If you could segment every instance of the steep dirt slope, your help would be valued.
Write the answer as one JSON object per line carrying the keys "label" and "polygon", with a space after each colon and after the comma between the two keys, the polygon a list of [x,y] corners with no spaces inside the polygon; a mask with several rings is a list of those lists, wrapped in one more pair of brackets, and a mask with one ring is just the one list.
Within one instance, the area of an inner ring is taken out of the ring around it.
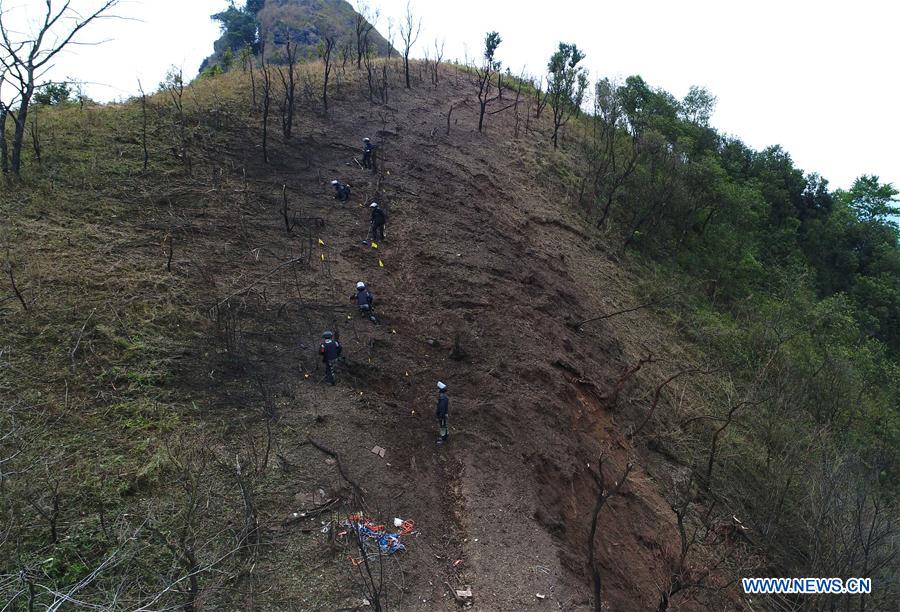
{"label": "steep dirt slope", "polygon": [[[476,134],[473,113],[460,112],[446,136],[444,106],[469,94],[463,78],[438,87],[396,92],[386,108],[355,102],[334,108],[325,124],[309,124],[294,148],[295,161],[283,156],[271,167],[254,167],[252,178],[291,187],[301,210],[317,241],[309,268],[299,273],[296,295],[284,315],[299,332],[301,370],[285,371],[291,397],[280,422],[280,452],[288,465],[318,463],[324,458],[308,447],[291,448],[309,435],[340,453],[344,466],[367,490],[367,506],[381,518],[413,517],[421,532],[402,561],[407,591],[402,609],[454,608],[444,582],[472,585],[478,609],[513,610],[562,606],[566,609],[590,608],[590,582],[586,567],[587,532],[597,490],[590,472],[603,451],[605,477],[612,483],[634,454],[604,400],[627,357],[614,325],[598,325],[590,332],[576,333],[564,323],[623,305],[630,297],[619,294],[628,284],[573,209],[551,168],[565,158],[541,159],[550,155],[538,133],[514,141],[511,115],[490,118],[487,135]],[[614,498],[601,516],[599,559],[605,576],[605,598],[612,610],[655,607],[678,545],[673,513],[655,481],[638,464],[619,498]],[[348,358],[335,389],[320,385],[314,350],[319,331],[336,327]],[[384,324],[376,328],[342,306],[357,280],[365,280],[375,293]],[[433,409],[437,379],[450,384],[451,444],[436,448]],[[361,241],[366,232],[367,204],[376,196],[391,214],[387,238],[376,250]],[[382,176],[369,175],[352,162],[352,149],[368,134],[381,146]],[[327,183],[333,177],[345,179],[355,188],[350,204],[332,202]],[[286,515],[293,506],[285,499],[266,508],[273,516]],[[451,346],[457,336],[467,356],[460,360],[451,359]],[[368,452],[376,444],[388,450],[383,460]],[[264,342],[255,349],[269,354],[280,349]],[[272,232],[279,232],[276,207],[272,206]]]}
{"label": "steep dirt slope", "polygon": [[[133,531],[146,519],[158,535],[142,539],[122,602],[146,604],[159,585],[183,572],[161,533],[178,534],[185,516],[195,521],[200,564],[247,556],[235,569],[202,572],[197,608],[330,610],[358,608],[362,595],[350,547],[321,529],[359,509],[376,520],[414,519],[417,530],[403,554],[384,559],[388,609],[456,609],[447,586],[471,585],[476,610],[591,609],[592,598],[586,558],[589,521],[598,491],[592,473],[602,452],[608,485],[636,461],[625,487],[601,512],[596,548],[609,610],[653,610],[670,577],[679,541],[668,497],[674,470],[655,457],[636,452],[626,437],[626,418],[607,399],[626,364],[633,365],[649,344],[663,363],[678,362],[677,345],[647,310],[595,323],[578,333],[566,323],[635,304],[636,279],[576,209],[570,157],[550,150],[543,120],[532,119],[516,140],[513,110],[488,117],[486,134],[477,134],[474,106],[457,107],[447,135],[446,108],[475,96],[464,75],[445,67],[440,84],[401,89],[396,68],[388,105],[372,105],[352,74],[337,76],[327,118],[304,99],[295,139],[283,143],[272,117],[269,163],[263,163],[257,114],[250,112],[250,84],[237,72],[197,83],[186,94],[191,120],[190,159],[169,142],[180,133],[159,96],[151,173],[140,171],[140,106],[70,111],[47,145],[48,182],[42,190],[16,192],[6,208],[17,236],[32,313],[5,307],[28,349],[6,354],[5,372],[32,372],[22,391],[45,390],[53,427],[41,432],[41,444],[65,456],[67,529],[82,529],[85,550],[94,551],[90,534],[106,532],[102,508],[112,508]],[[315,348],[324,329],[337,331],[346,349],[337,387],[324,386]],[[451,387],[451,443],[437,448],[433,413],[438,379]],[[360,319],[348,299],[358,279],[368,283],[376,296],[382,326]],[[390,216],[386,240],[375,249],[364,242],[371,199],[382,201]],[[735,609],[715,591],[698,590],[673,602],[671,609]],[[380,173],[367,173],[354,160],[364,135],[379,143]],[[200,484],[205,501],[200,514],[185,513],[183,486]],[[291,513],[314,506],[322,497],[338,501],[312,520],[289,520]],[[252,553],[229,551],[251,524],[260,526]],[[349,204],[332,200],[330,179],[347,180],[354,188]],[[191,450],[208,453],[189,476]],[[171,605],[183,605],[183,592],[170,589]],[[29,520],[36,535],[43,528],[37,515]],[[376,444],[386,449],[384,459],[369,452]],[[450,356],[456,339],[465,355]],[[704,564],[702,549],[691,562]]]}

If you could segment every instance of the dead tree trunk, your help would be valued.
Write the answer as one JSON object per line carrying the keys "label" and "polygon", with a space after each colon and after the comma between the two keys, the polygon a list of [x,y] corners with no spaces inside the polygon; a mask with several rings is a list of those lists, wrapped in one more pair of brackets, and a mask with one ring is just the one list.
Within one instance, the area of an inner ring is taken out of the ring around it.
{"label": "dead tree trunk", "polygon": [[595,541],[599,514],[608,499],[618,493],[633,468],[633,463],[629,462],[622,476],[614,485],[612,489],[607,490],[603,470],[603,455],[599,456],[597,472],[590,472],[598,488],[598,492],[594,509],[592,514],[591,527],[588,543],[588,563],[592,578],[594,597],[594,608],[596,612],[602,612],[602,578],[596,563],[595,554]]}
{"label": "dead tree trunk", "polygon": [[148,167],[149,157],[147,142],[148,125],[147,108],[147,97],[140,80],[138,80],[138,84],[141,97],[142,121],[142,140],[143,162],[143,170],[146,171]]}
{"label": "dead tree trunk", "polygon": [[328,110],[328,89],[329,79],[332,68],[332,56],[336,43],[336,38],[333,36],[328,36],[326,35],[324,39],[324,45],[322,55],[324,66],[324,73],[323,92],[322,96],[324,112],[327,114]]}
{"label": "dead tree trunk", "polygon": [[269,163],[268,146],[268,124],[271,102],[271,75],[269,66],[264,63],[262,67],[263,80],[262,87],[263,91],[262,118],[262,150],[265,163]]}

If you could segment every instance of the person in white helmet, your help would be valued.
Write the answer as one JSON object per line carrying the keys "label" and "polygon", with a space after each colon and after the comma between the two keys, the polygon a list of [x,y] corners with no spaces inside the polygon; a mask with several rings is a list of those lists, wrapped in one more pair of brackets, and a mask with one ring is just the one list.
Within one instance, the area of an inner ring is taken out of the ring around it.
{"label": "person in white helmet", "polygon": [[361,314],[374,323],[379,323],[375,313],[373,303],[375,299],[363,281],[359,281],[356,286],[356,292],[350,296],[350,301],[355,301]]}
{"label": "person in white helmet", "polygon": [[436,417],[438,421],[439,429],[439,437],[437,441],[438,446],[448,442],[449,433],[448,422],[449,400],[447,396],[447,385],[439,380],[437,386],[439,393],[436,409]]}
{"label": "person in white helmet", "polygon": [[380,240],[384,240],[385,234],[384,229],[387,219],[387,215],[377,202],[370,203],[371,217],[371,233],[373,241],[378,240],[380,234]]}
{"label": "person in white helmet", "polygon": [[346,202],[349,198],[351,193],[351,188],[349,185],[335,179],[330,182],[335,191],[334,198],[342,202]]}
{"label": "person in white helmet", "polygon": [[374,169],[374,146],[368,137],[363,139],[363,151],[362,164],[365,169]]}

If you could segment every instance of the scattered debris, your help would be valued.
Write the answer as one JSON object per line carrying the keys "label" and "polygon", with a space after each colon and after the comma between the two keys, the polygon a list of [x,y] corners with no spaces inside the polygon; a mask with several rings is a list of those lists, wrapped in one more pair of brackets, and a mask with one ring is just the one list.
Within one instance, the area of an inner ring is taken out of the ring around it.
{"label": "scattered debris", "polygon": [[383,458],[385,457],[385,449],[377,445],[372,448],[370,452],[379,456]]}
{"label": "scattered debris", "polygon": [[464,589],[454,589],[449,583],[445,581],[444,584],[456,601],[457,603],[468,607],[472,605],[473,596],[470,585],[465,585]]}
{"label": "scattered debris", "polygon": [[546,599],[546,595],[545,595],[541,593],[537,593],[535,594],[536,598],[537,598],[541,600]]}
{"label": "scattered debris", "polygon": [[366,542],[375,543],[382,553],[392,554],[406,549],[405,545],[401,543],[401,537],[412,534],[414,527],[414,520],[402,520],[399,532],[395,533],[388,533],[384,525],[374,523],[360,513],[356,513],[349,516],[347,521],[343,521],[341,525],[360,534]]}
{"label": "scattered debris", "polygon": [[283,521],[282,525],[290,525],[302,520],[312,518],[321,514],[331,509],[340,502],[340,497],[335,497],[324,502],[315,507],[305,510],[290,513],[287,518]]}

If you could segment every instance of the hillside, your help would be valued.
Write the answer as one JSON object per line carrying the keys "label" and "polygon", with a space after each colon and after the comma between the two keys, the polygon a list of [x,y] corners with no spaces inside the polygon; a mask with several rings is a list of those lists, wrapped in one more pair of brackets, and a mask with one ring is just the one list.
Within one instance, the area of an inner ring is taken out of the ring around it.
{"label": "hillside", "polygon": [[[0,305],[0,390],[5,408],[2,447],[5,529],[0,540],[0,598],[20,607],[70,599],[131,609],[367,609],[366,575],[344,521],[356,511],[389,526],[396,516],[416,523],[401,553],[370,558],[376,585],[382,575],[385,610],[450,610],[460,608],[450,591],[470,586],[477,610],[594,610],[588,550],[595,553],[606,610],[760,610],[734,584],[743,575],[778,575],[801,566],[779,543],[801,538],[803,514],[821,504],[811,493],[816,449],[831,450],[827,436],[798,411],[782,416],[793,389],[778,327],[788,313],[743,345],[738,330],[759,324],[749,316],[731,326],[689,279],[629,249],[580,205],[578,142],[590,131],[576,121],[565,131],[560,151],[549,145],[550,117],[535,117],[527,87],[515,109],[491,116],[480,134],[471,77],[459,67],[440,66],[435,84],[428,66],[414,63],[414,88],[403,89],[401,68],[388,60],[388,102],[371,104],[363,72],[338,70],[327,113],[310,95],[299,104],[293,139],[283,139],[273,114],[267,134],[267,163],[249,75],[239,70],[198,81],[186,89],[182,113],[165,90],[150,99],[148,116],[137,99],[121,105],[43,108],[43,159],[28,161],[26,179],[3,190],[2,209],[8,280]],[[325,385],[316,349],[325,329],[336,331],[345,349],[336,387]],[[360,319],[348,299],[359,279],[372,289],[382,324]],[[450,388],[450,442],[436,447],[436,381]],[[376,198],[388,211],[387,237],[376,246],[366,243],[368,204]],[[378,171],[369,173],[355,162],[364,135],[378,143]],[[777,370],[783,394],[751,395],[740,376],[764,387]],[[344,205],[330,197],[333,177],[350,182],[354,193]],[[594,545],[588,539],[599,492],[612,493],[599,512]],[[841,336],[839,311],[815,333]],[[142,124],[149,120],[149,166],[142,165]],[[794,609],[787,598],[764,602],[763,609]],[[714,350],[723,345],[745,363],[733,365]],[[305,65],[309,80],[321,79],[321,65]],[[758,371],[747,368],[759,354],[765,363]]]}
{"label": "hillside", "polygon": [[297,48],[297,57],[304,61],[318,59],[326,36],[332,37],[339,42],[339,49],[334,53],[356,58],[357,28],[376,57],[387,55],[392,45],[361,15],[345,0],[265,0],[248,3],[242,10],[232,9],[213,16],[221,22],[223,29],[222,35],[214,44],[214,53],[204,61],[200,68],[201,73],[212,66],[224,63],[226,50],[236,55],[245,44],[252,44],[257,54],[264,48],[270,60],[277,62],[283,61],[283,47],[289,39]]}

